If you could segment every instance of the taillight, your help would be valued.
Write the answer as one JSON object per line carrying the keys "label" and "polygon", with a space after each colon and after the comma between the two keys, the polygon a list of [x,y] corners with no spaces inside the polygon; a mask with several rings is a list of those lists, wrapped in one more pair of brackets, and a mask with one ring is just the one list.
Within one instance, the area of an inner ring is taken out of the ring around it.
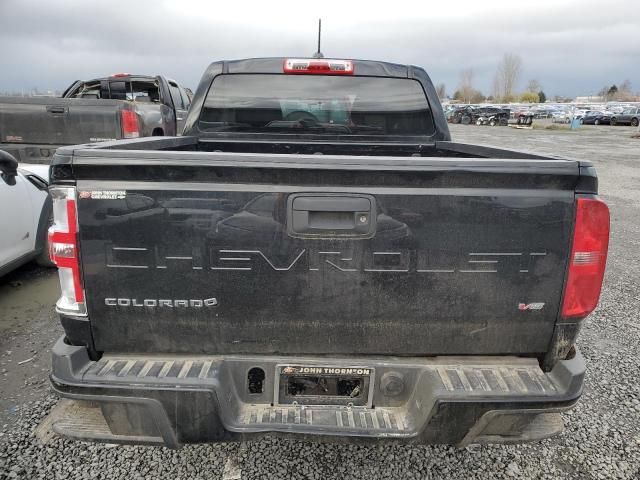
{"label": "taillight", "polygon": [[52,261],[58,268],[61,291],[61,296],[56,305],[60,312],[79,315],[86,314],[80,267],[77,233],[77,214],[75,188],[71,187],[53,187],[49,190],[52,198],[54,221],[48,232],[49,253]]}
{"label": "taillight", "polygon": [[578,198],[576,204],[576,215],[574,233],[568,273],[561,313],[562,318],[584,318],[596,308],[599,298],[605,270],[608,247],[610,224],[609,210],[606,204],[600,200],[593,198]]}
{"label": "taillight", "polygon": [[352,75],[354,72],[354,63],[350,60],[320,59],[285,59],[283,69],[286,74],[322,74],[345,75]]}
{"label": "taillight", "polygon": [[139,131],[138,119],[137,115],[135,111],[127,110],[121,110],[121,119],[123,138],[137,138],[140,136]]}

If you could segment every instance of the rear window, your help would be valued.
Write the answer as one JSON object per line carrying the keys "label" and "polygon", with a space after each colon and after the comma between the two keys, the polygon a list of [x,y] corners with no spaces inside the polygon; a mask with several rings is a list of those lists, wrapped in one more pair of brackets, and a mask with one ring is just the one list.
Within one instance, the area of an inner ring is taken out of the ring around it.
{"label": "rear window", "polygon": [[434,131],[432,115],[420,82],[409,79],[348,76],[285,75],[271,74],[234,74],[216,76],[208,93],[200,116],[199,127],[202,132],[232,132],[290,134],[300,133],[307,134],[361,136],[413,136],[432,135]]}
{"label": "rear window", "polygon": [[158,81],[153,81],[135,80],[133,81],[120,80],[116,81],[98,81],[88,82],[83,84],[70,94],[70,98],[80,98],[126,100],[130,101],[158,103],[160,99],[159,92]]}
{"label": "rear window", "polygon": [[101,98],[101,85],[99,81],[97,82],[84,83],[77,87],[75,91],[70,94],[70,98],[82,98],[97,99]]}
{"label": "rear window", "polygon": [[160,100],[159,89],[157,81],[152,82],[144,81],[131,81],[131,91],[127,95],[127,99],[139,102],[143,102],[158,103]]}

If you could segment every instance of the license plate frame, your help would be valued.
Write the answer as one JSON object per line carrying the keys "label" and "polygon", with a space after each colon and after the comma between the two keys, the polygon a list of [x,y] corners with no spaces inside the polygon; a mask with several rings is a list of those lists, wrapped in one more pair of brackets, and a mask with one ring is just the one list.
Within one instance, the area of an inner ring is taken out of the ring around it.
{"label": "license plate frame", "polygon": [[[362,407],[371,408],[372,404],[375,381],[375,369],[367,366],[344,366],[321,364],[311,364],[297,363],[295,364],[277,364],[275,371],[274,394],[274,405],[285,406],[298,405],[320,407]],[[316,384],[316,379],[322,379],[326,382],[322,386],[319,382],[316,389],[328,388],[330,392],[317,395],[305,393],[301,394],[292,394],[290,388],[296,386],[303,379],[309,380],[309,384]],[[360,390],[358,396],[340,395],[332,395],[334,389],[349,388],[353,385],[359,386]],[[292,386],[291,382],[296,382]]]}

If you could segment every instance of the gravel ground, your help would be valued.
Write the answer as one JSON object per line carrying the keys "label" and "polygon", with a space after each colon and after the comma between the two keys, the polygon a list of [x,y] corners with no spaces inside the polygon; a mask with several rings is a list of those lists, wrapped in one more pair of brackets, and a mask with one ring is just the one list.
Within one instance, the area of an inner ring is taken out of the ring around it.
{"label": "gravel ground", "polygon": [[[579,344],[588,362],[586,390],[577,408],[564,416],[567,431],[561,436],[538,443],[512,446],[474,446],[460,450],[447,446],[365,445],[305,442],[289,438],[265,438],[257,441],[219,445],[188,446],[178,451],[152,447],[129,447],[71,442],[55,437],[44,445],[34,434],[34,430],[57,400],[43,386],[46,351],[34,347],[50,343],[58,329],[50,307],[20,307],[21,302],[14,302],[11,320],[0,319],[0,365],[3,381],[0,444],[0,478],[51,479],[216,479],[291,478],[328,479],[336,478],[459,479],[511,478],[526,479],[640,479],[640,354],[640,267],[637,261],[640,241],[640,140],[631,140],[632,129],[610,127],[584,128],[577,132],[540,130],[522,131],[497,127],[453,126],[452,132],[456,140],[590,159],[596,164],[601,181],[601,193],[612,209],[612,232],[608,271],[600,307],[584,325]],[[0,308],[6,296],[9,301],[40,277],[55,285],[55,276],[30,269],[0,281]],[[17,366],[24,355],[32,355],[35,360]],[[17,275],[22,285],[6,285]]]}

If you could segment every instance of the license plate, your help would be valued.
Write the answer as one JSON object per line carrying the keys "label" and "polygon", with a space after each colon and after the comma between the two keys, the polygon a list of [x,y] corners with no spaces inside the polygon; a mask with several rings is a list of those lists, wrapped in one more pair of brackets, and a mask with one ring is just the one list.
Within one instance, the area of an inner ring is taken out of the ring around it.
{"label": "license plate", "polygon": [[283,405],[299,404],[306,405],[371,406],[372,389],[374,369],[366,367],[352,367],[313,365],[278,365],[276,379],[276,403]]}

